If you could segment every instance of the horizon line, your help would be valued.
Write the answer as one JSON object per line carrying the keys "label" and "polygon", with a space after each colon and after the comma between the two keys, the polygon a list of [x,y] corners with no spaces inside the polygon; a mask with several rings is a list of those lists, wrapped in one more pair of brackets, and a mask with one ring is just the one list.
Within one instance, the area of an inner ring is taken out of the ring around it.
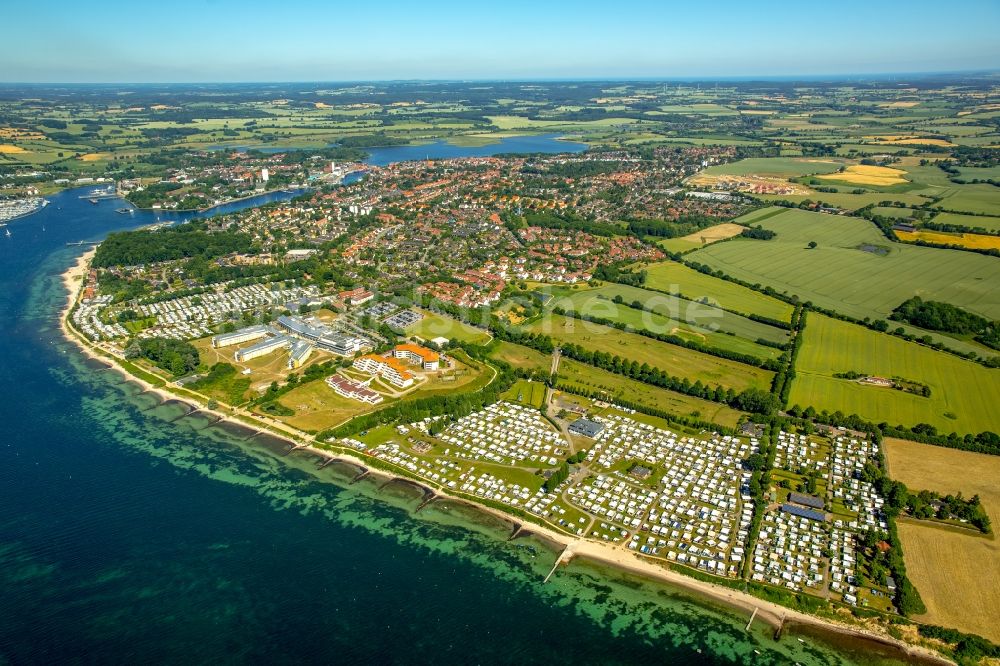
{"label": "horizon line", "polygon": [[742,82],[809,81],[883,79],[898,77],[967,76],[1000,77],[1000,69],[988,69],[901,71],[871,72],[865,73],[791,74],[713,75],[635,76],[598,76],[482,77],[403,78],[326,79],[218,80],[199,80],[149,81],[131,80],[107,81],[0,81],[0,86],[28,85],[33,86],[104,86],[127,85],[239,85],[316,84],[401,83],[498,83],[545,82],[554,83],[577,82],[656,82],[660,83],[681,82]]}

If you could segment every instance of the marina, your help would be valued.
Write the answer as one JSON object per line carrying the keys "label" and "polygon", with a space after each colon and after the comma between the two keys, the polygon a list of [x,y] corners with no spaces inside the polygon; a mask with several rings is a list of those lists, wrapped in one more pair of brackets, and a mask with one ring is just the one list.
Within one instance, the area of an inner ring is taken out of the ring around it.
{"label": "marina", "polygon": [[0,199],[0,226],[8,222],[31,215],[45,208],[50,203],[46,199],[39,197],[24,198],[9,200]]}

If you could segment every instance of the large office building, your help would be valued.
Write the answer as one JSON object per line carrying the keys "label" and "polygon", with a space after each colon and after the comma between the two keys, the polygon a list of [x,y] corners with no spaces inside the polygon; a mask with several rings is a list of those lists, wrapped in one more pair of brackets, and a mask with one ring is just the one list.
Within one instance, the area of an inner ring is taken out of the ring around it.
{"label": "large office building", "polygon": [[280,349],[288,348],[292,344],[292,339],[287,336],[282,335],[276,337],[268,338],[246,348],[235,351],[234,357],[237,362],[244,362],[265,355],[269,354]]}
{"label": "large office building", "polygon": [[337,334],[329,334],[322,337],[317,341],[317,345],[340,356],[351,356],[359,351],[368,343],[362,338]]}
{"label": "large office building", "polygon": [[291,333],[310,340],[318,340],[326,331],[318,327],[313,326],[298,317],[292,316],[279,316],[276,321],[279,326]]}
{"label": "large office building", "polygon": [[342,356],[350,356],[360,351],[367,341],[362,338],[338,334],[325,327],[313,326],[297,316],[279,316],[276,323],[290,333],[315,343],[318,347]]}
{"label": "large office building", "polygon": [[218,348],[240,344],[264,337],[268,332],[268,327],[264,325],[255,325],[235,331],[214,336],[211,341],[214,348]]}
{"label": "large office building", "polygon": [[313,345],[307,341],[301,340],[296,340],[292,345],[289,355],[288,364],[288,369],[296,369],[302,367],[311,355],[313,350]]}
{"label": "large office building", "polygon": [[401,362],[392,357],[383,357],[371,354],[367,354],[355,360],[353,366],[358,370],[365,373],[381,377],[391,384],[400,388],[406,388],[414,384],[414,377]]}
{"label": "large office building", "polygon": [[436,352],[418,345],[412,344],[402,344],[395,347],[393,351],[393,357],[404,359],[412,363],[420,365],[424,371],[434,371],[438,370],[440,361],[440,355]]}

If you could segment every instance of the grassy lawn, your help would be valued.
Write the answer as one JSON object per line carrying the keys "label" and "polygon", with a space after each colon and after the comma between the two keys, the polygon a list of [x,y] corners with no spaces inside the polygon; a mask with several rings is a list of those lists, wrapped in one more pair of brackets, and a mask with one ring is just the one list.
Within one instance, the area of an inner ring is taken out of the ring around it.
{"label": "grassy lawn", "polygon": [[606,400],[610,402],[623,401],[644,405],[648,407],[681,416],[691,417],[728,427],[736,427],[743,413],[721,404],[656,387],[568,359],[561,359],[559,369],[560,384],[567,384],[572,388],[588,392],[599,391],[606,393]]}
{"label": "grassy lawn", "polygon": [[738,392],[750,387],[769,388],[773,376],[771,372],[626,332],[604,326],[550,314],[529,325],[530,330],[548,335],[560,342],[571,342],[593,351],[599,351],[644,363],[663,370],[672,375],[693,381],[700,380],[705,384],[712,385],[720,384],[727,388],[732,388]]}
{"label": "grassy lawn", "polygon": [[419,310],[424,316],[421,320],[408,327],[405,331],[407,335],[416,335],[428,341],[438,337],[443,337],[476,344],[484,344],[492,338],[487,332],[446,316],[425,310]]}
{"label": "grassy lawn", "polygon": [[[912,426],[918,423],[930,423],[943,432],[976,433],[986,430],[1000,432],[1000,412],[995,408],[1000,402],[1000,369],[989,369],[972,362],[882,333],[815,313],[809,313],[789,403],[848,414],[855,413],[871,421]],[[870,386],[831,376],[849,370],[885,377],[896,376],[926,384],[931,388],[931,397],[924,397],[889,388]]]}
{"label": "grassy lawn", "polygon": [[[676,262],[667,261],[653,264],[644,267],[647,273],[646,287],[660,291],[679,294],[689,299],[699,300],[704,298],[724,308],[745,314],[754,314],[782,321],[789,321],[793,310],[791,305],[730,282],[703,274]],[[710,247],[694,253],[693,257],[704,264],[702,253],[714,248]],[[714,246],[718,248],[741,243],[741,241],[732,241]]]}
{"label": "grassy lawn", "polygon": [[295,412],[293,416],[279,416],[275,417],[292,426],[305,431],[320,431],[342,422],[356,415],[374,410],[386,405],[386,401],[375,406],[340,396],[322,380],[316,380],[299,386],[278,399],[279,403]]}

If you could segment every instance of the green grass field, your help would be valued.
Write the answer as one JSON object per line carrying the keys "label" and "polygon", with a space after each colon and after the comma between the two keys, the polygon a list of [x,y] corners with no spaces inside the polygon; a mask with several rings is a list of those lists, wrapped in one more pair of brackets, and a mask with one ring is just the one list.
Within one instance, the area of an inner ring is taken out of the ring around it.
{"label": "green grass field", "polygon": [[[643,330],[658,334],[675,335],[685,340],[716,348],[750,355],[763,359],[776,359],[782,353],[779,349],[758,344],[756,340],[761,337],[779,342],[787,342],[787,335],[780,329],[756,322],[725,311],[663,294],[621,285],[608,285],[594,290],[578,292],[569,297],[555,300],[552,305],[567,311],[623,323],[636,330]],[[656,312],[633,308],[629,304],[639,301]],[[624,303],[618,304],[610,300],[619,295],[624,298]]]}
{"label": "green grass field", "polygon": [[[723,308],[746,314],[754,314],[782,321],[790,321],[793,309],[791,305],[730,282],[701,273],[676,262],[668,261],[651,264],[644,267],[648,274],[645,285],[651,289],[672,293],[678,293],[687,298],[698,300],[705,298]],[[742,241],[731,241],[720,245],[731,245]],[[701,250],[693,255],[699,258],[704,250]]]}
{"label": "green grass field", "polygon": [[501,395],[502,399],[537,408],[540,408],[544,402],[546,387],[544,383],[521,379],[515,382],[513,386]]}
{"label": "green grass field", "polygon": [[949,224],[958,225],[971,228],[982,228],[989,231],[1000,232],[1000,217],[968,215],[969,214],[945,213],[939,213],[930,221],[941,224]]}
{"label": "green grass field", "polygon": [[[778,233],[771,241],[737,240],[704,248],[688,256],[691,260],[703,263],[746,281],[770,286],[779,291],[858,318],[884,318],[902,302],[915,295],[931,300],[940,300],[974,311],[991,319],[1000,319],[1000,294],[995,287],[1000,281],[1000,263],[995,258],[967,252],[937,249],[890,242],[871,224],[861,219],[790,209],[782,214],[763,221],[762,226]],[[811,240],[819,245],[814,250],[806,247]],[[867,246],[885,255],[859,249]]]}
{"label": "green grass field", "polygon": [[799,203],[806,200],[817,201],[851,211],[870,205],[876,205],[885,201],[894,201],[909,206],[918,206],[931,201],[926,197],[914,192],[898,192],[894,193],[870,192],[855,194],[849,191],[832,193],[822,192],[809,195],[758,195],[759,199],[766,201],[780,201],[784,200]]}
{"label": "green grass field", "polygon": [[655,312],[671,319],[695,325],[702,329],[712,329],[717,327],[719,331],[727,331],[748,340],[755,341],[759,338],[779,343],[787,343],[789,334],[782,329],[755,321],[711,305],[688,300],[675,295],[619,284],[609,284],[590,290],[575,292],[566,297],[555,300],[553,304],[569,309],[566,303],[571,303],[584,312],[588,311],[584,306],[592,301],[598,309],[593,313],[598,314],[607,307],[608,300],[621,296],[626,306],[638,301]]}
{"label": "green grass field", "polygon": [[356,415],[382,408],[386,403],[374,406],[338,395],[324,381],[318,380],[301,385],[279,398],[279,403],[295,412],[293,416],[282,416],[276,417],[294,427],[307,431],[319,431],[336,425]]}
{"label": "green grass field", "polygon": [[[986,430],[1000,432],[1000,369],[988,369],[969,361],[857,325],[812,313],[808,315],[789,404],[848,414],[855,413],[871,421],[912,426],[918,423],[929,423],[943,432],[976,433]],[[931,395],[927,398],[888,388],[862,385],[850,380],[834,378],[833,374],[850,370],[885,377],[895,376],[923,383],[931,388]]]}
{"label": "green grass field", "polygon": [[643,405],[677,415],[691,417],[729,427],[736,427],[743,413],[721,404],[652,386],[568,359],[562,359],[560,363],[558,375],[560,384],[566,384],[575,389],[589,392],[594,391],[605,392],[608,402],[624,401]]}
{"label": "green grass field", "polygon": [[504,361],[517,368],[532,370],[539,370],[547,374],[551,367],[552,357],[527,347],[504,341],[494,341],[488,357]]}
{"label": "green grass field", "polygon": [[968,213],[979,213],[991,215],[1000,215],[1000,197],[995,186],[987,184],[967,184],[965,185],[952,185],[936,207],[947,210]]}
{"label": "green grass field", "polygon": [[561,316],[548,314],[528,326],[530,330],[548,335],[560,342],[571,342],[590,350],[604,352],[659,368],[674,376],[691,380],[701,380],[703,384],[716,385],[732,388],[738,392],[750,387],[769,389],[774,373],[762,369],[731,361],[608,327]]}
{"label": "green grass field", "polygon": [[476,344],[484,344],[491,339],[489,333],[444,315],[438,314],[425,310],[420,310],[424,317],[406,329],[406,335],[415,335],[427,340],[431,340],[437,337],[443,337]]}
{"label": "green grass field", "polygon": [[699,173],[703,175],[764,175],[789,177],[831,173],[837,171],[843,164],[843,160],[810,158],[782,157],[780,158],[750,158],[729,163],[710,166]]}

